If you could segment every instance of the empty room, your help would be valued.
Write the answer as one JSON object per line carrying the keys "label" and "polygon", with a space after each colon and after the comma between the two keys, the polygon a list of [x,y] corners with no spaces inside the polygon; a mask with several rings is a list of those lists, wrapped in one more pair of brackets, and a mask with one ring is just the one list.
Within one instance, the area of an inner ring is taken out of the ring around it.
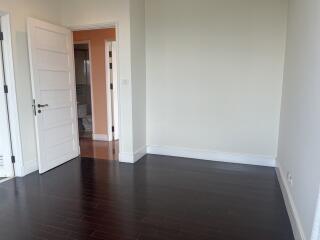
{"label": "empty room", "polygon": [[105,240],[302,240],[320,240],[320,94],[320,1],[316,0],[31,0],[0,0],[0,239],[7,240]]}

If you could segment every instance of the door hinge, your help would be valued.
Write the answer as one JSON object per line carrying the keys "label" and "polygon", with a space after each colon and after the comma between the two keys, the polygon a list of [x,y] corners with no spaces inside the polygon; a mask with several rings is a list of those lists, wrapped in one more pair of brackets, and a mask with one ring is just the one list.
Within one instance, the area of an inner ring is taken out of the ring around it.
{"label": "door hinge", "polygon": [[109,69],[112,69],[113,67],[112,63],[109,63]]}
{"label": "door hinge", "polygon": [[8,86],[6,85],[4,85],[4,93],[8,93]]}
{"label": "door hinge", "polygon": [[112,51],[109,51],[109,58],[112,58]]}
{"label": "door hinge", "polygon": [[112,127],[112,131],[114,134],[115,130],[114,126],[112,126]]}
{"label": "door hinge", "polygon": [[15,163],[15,156],[11,156],[11,162],[14,163]]}
{"label": "door hinge", "polygon": [[113,90],[113,83],[110,83],[110,89]]}
{"label": "door hinge", "polygon": [[33,107],[34,116],[36,116],[37,115],[36,110],[36,106],[35,99],[33,99],[32,109]]}
{"label": "door hinge", "polygon": [[3,32],[0,32],[0,41],[4,40],[4,37]]}

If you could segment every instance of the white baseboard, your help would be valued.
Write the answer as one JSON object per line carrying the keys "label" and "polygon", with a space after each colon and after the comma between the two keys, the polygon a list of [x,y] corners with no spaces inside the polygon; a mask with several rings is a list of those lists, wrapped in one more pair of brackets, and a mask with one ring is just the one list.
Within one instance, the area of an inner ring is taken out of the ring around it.
{"label": "white baseboard", "polygon": [[92,139],[96,141],[112,141],[112,137],[111,139],[108,135],[104,134],[92,134]]}
{"label": "white baseboard", "polygon": [[24,166],[23,173],[20,175],[17,174],[16,176],[19,177],[23,177],[38,170],[38,161],[36,160],[32,161],[28,161],[24,163]]}
{"label": "white baseboard", "polygon": [[133,153],[127,152],[119,152],[119,162],[128,163],[134,163],[134,157]]}
{"label": "white baseboard", "polygon": [[277,175],[280,186],[287,210],[290,220],[294,235],[295,239],[296,240],[307,240],[298,214],[297,210],[294,203],[293,198],[289,189],[288,183],[285,176],[286,176],[283,171],[279,163],[277,163],[276,170]]}
{"label": "white baseboard", "polygon": [[317,202],[316,213],[315,215],[313,227],[311,240],[320,240],[320,187],[319,190],[318,198]]}
{"label": "white baseboard", "polygon": [[257,155],[246,154],[230,153],[216,151],[186,148],[178,147],[160,146],[151,145],[147,147],[147,153],[150,154],[166,155],[171,156],[190,158],[198,159],[202,160],[217,161],[233,163],[248,164],[253,165],[266,166],[275,167],[275,160],[273,157]]}
{"label": "white baseboard", "polygon": [[6,182],[7,181],[13,179],[15,177],[8,177],[6,178],[5,178],[1,180],[0,179],[0,183]]}
{"label": "white baseboard", "polygon": [[126,152],[120,152],[119,155],[119,161],[125,163],[134,163],[138,161],[144,156],[146,155],[146,146],[144,146],[137,149],[134,153]]}
{"label": "white baseboard", "polygon": [[141,147],[134,152],[134,159],[136,163],[138,161],[147,154],[147,147],[145,146],[143,146]]}

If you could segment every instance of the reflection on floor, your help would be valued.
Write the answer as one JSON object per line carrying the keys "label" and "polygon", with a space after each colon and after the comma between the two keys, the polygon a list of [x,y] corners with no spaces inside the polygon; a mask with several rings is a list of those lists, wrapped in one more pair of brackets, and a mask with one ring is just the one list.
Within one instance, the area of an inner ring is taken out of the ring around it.
{"label": "reflection on floor", "polygon": [[118,152],[119,146],[118,148],[119,142],[117,141],[112,141],[108,142],[102,141],[95,141],[89,138],[80,138],[80,142],[81,156],[83,157],[87,157],[106,160],[118,160]]}

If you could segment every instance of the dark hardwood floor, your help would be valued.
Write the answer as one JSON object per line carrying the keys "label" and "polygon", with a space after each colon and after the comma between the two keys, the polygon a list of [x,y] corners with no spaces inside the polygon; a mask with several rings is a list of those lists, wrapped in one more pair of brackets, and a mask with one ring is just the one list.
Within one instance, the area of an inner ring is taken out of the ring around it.
{"label": "dark hardwood floor", "polygon": [[33,239],[77,239],[96,240],[107,239],[169,240],[173,239],[188,240],[294,240],[293,235],[274,168],[222,163],[153,155],[148,155],[134,165],[86,158],[75,159],[41,176],[34,173],[23,178],[10,180],[0,184],[0,240],[20,239],[24,240]]}

